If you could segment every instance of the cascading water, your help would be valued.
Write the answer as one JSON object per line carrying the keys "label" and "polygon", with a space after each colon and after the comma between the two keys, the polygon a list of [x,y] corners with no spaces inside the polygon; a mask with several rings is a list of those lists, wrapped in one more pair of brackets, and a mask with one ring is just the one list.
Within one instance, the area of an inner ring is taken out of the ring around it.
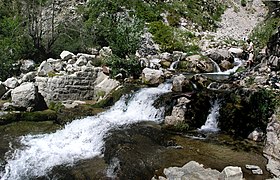
{"label": "cascading water", "polygon": [[20,142],[22,144],[22,148],[14,150],[6,154],[6,164],[3,171],[0,174],[1,180],[12,179],[10,180],[26,179],[30,179],[46,175],[54,166],[61,165],[65,165],[70,166],[78,160],[92,158],[92,157],[102,155],[102,149],[104,145],[103,139],[109,130],[116,127],[130,124],[145,120],[159,122],[162,120],[164,111],[163,108],[157,110],[153,105],[154,101],[159,95],[170,91],[172,85],[167,84],[154,88],[145,88],[133,95],[129,101],[124,96],[109,110],[96,116],[83,118],[85,119],[76,120],[67,125],[63,129],[51,134],[33,135],[29,135],[21,137]]}
{"label": "cascading water", "polygon": [[211,103],[211,107],[212,106],[209,113],[207,117],[207,119],[204,125],[199,129],[198,129],[199,131],[210,132],[217,132],[221,129],[218,128],[218,122],[217,120],[219,116],[220,103],[219,100],[215,100],[214,103]]}

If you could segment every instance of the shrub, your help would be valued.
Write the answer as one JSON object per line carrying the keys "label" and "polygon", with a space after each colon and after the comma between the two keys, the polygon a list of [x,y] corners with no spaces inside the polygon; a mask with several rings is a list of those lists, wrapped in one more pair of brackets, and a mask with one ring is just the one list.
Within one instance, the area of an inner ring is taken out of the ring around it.
{"label": "shrub", "polygon": [[125,77],[134,76],[132,77],[137,78],[141,73],[142,69],[139,62],[136,58],[135,56],[128,56],[126,59],[118,57],[119,56],[113,55],[111,56],[106,58],[105,63],[106,65],[110,67],[111,71],[111,75],[114,76],[120,73]]}

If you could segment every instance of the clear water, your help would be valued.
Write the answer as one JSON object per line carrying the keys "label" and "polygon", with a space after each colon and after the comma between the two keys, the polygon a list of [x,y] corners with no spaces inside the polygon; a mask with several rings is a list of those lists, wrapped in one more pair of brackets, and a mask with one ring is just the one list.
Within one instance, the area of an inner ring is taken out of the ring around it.
{"label": "clear water", "polygon": [[83,159],[91,158],[97,156],[102,156],[102,151],[104,144],[104,138],[110,129],[120,126],[127,125],[141,121],[146,120],[157,122],[162,121],[164,110],[163,109],[156,109],[153,105],[154,101],[159,95],[170,91],[172,85],[166,84],[155,88],[145,88],[134,94],[130,99],[127,97],[123,97],[109,110],[96,116],[88,117],[74,121],[66,126],[62,129],[50,134],[30,135],[20,137],[20,142],[22,145],[20,149],[12,149],[6,153],[5,159],[6,163],[3,169],[4,169],[0,174],[1,180],[7,180],[30,179],[43,176],[53,169],[54,166],[61,165],[71,166],[76,162]]}

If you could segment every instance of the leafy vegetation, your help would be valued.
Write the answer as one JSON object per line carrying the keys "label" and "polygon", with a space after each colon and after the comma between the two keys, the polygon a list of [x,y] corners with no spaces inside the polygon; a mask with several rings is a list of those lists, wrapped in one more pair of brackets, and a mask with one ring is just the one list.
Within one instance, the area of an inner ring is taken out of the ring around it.
{"label": "leafy vegetation", "polygon": [[269,39],[275,31],[280,24],[280,17],[270,17],[272,18],[268,18],[267,20],[260,24],[254,30],[251,34],[250,37],[254,42],[254,43],[257,47],[262,48],[266,46],[269,40]]}
{"label": "leafy vegetation", "polygon": [[108,57],[107,57],[105,61],[105,64],[111,68],[111,75],[114,76],[120,73],[124,76],[122,77],[127,77],[132,76],[136,78],[137,77],[141,74],[142,69],[139,62],[136,58],[135,56],[129,56],[125,59],[119,57],[115,55],[113,55]]}

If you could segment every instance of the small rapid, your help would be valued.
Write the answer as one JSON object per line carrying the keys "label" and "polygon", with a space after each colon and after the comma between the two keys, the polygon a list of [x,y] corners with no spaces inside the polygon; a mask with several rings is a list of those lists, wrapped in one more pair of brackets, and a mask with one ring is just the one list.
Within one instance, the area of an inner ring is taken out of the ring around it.
{"label": "small rapid", "polygon": [[202,127],[198,129],[199,131],[208,132],[217,132],[221,129],[218,128],[218,120],[219,114],[220,104],[219,100],[215,100],[214,103],[211,103],[211,107],[212,106],[207,117],[207,119],[204,125],[200,126]]}
{"label": "small rapid", "polygon": [[144,88],[134,94],[130,97],[124,96],[111,108],[107,111],[96,116],[88,117],[74,121],[67,125],[62,129],[50,134],[32,135],[21,136],[19,140],[22,146],[18,149],[12,149],[7,153],[5,158],[6,164],[2,167],[3,171],[0,174],[1,180],[8,180],[30,179],[44,176],[51,171],[53,167],[60,165],[70,166],[79,160],[91,158],[97,156],[102,156],[102,151],[104,147],[104,138],[111,129],[130,124],[146,120],[157,122],[162,121],[164,113],[164,108],[156,109],[153,105],[154,102],[161,94],[169,92],[171,88],[171,84],[163,84],[156,88]]}

